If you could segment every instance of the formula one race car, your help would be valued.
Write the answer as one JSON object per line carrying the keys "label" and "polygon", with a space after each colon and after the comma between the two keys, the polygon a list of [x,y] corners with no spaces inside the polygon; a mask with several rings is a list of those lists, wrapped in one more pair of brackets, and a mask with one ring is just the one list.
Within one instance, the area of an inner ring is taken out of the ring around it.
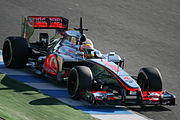
{"label": "formula one race car", "polygon": [[[162,86],[161,75],[158,69],[150,67],[140,69],[139,74],[135,77],[130,76],[124,69],[124,59],[121,59],[121,57],[113,52],[111,52],[108,54],[102,54],[98,49],[94,49],[92,41],[86,37],[83,33],[83,31],[88,31],[82,27],[82,17],[80,20],[80,28],[76,28],[73,30],[68,30],[68,21],[66,18],[55,16],[28,16],[27,18],[23,16],[22,33],[21,37],[6,37],[3,48],[3,59],[6,67],[11,68],[18,68],[25,67],[29,68],[38,74],[46,77],[53,81],[59,81],[60,83],[67,82],[67,89],[70,97],[77,100],[82,99],[89,101],[92,104],[124,104],[128,103],[143,104],[149,104],[174,105],[176,96],[166,91],[162,91]],[[30,42],[30,38],[34,31],[34,29],[55,29],[56,31],[55,36],[49,40],[49,35],[46,33],[40,33],[40,38],[35,42]]]}

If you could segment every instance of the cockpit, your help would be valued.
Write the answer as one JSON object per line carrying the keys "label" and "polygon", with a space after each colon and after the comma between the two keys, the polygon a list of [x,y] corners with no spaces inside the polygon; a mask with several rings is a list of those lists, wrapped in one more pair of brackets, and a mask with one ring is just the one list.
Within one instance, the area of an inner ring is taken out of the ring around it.
{"label": "cockpit", "polygon": [[70,44],[74,44],[73,47],[74,45],[79,48],[79,51],[83,53],[85,58],[101,58],[102,56],[102,54],[100,53],[101,52],[95,49],[94,48],[93,44],[91,40],[87,38],[86,37],[84,34],[82,36],[79,31],[78,31],[68,30],[70,31],[65,31],[64,38],[62,39],[67,40],[70,42],[72,43]]}

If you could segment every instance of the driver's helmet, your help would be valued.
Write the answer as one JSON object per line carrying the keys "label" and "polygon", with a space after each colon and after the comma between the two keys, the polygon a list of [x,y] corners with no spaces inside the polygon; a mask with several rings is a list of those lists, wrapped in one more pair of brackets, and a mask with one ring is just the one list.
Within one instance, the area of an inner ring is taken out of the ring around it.
{"label": "driver's helmet", "polygon": [[83,52],[84,52],[84,56],[87,58],[91,58],[94,57],[94,49],[92,45],[90,44],[84,44],[80,46],[80,51]]}

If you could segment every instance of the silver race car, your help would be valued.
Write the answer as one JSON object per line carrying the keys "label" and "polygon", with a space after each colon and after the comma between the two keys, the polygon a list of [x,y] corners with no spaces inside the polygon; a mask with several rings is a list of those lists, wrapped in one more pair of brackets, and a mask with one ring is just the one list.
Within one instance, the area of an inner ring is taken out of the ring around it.
{"label": "silver race car", "polygon": [[[137,77],[133,77],[128,74],[124,69],[124,60],[118,55],[114,52],[111,52],[107,54],[102,54],[99,50],[95,49],[91,40],[87,38],[83,32],[88,30],[82,27],[82,17],[80,20],[80,27],[73,30],[68,30],[68,19],[58,16],[29,16],[27,17],[23,17],[22,29],[22,33],[21,37],[7,37],[4,42],[3,51],[3,59],[6,67],[11,68],[19,68],[23,67],[28,68],[38,74],[46,77],[52,81],[57,81],[61,84],[65,83],[70,97],[77,100],[84,99],[88,101],[92,104],[124,104],[128,103],[141,104],[149,104],[174,105],[176,96],[171,93],[162,90],[162,86],[161,75],[158,69],[150,67],[145,68],[141,68]],[[34,42],[30,42],[30,38],[33,34],[35,29],[54,29],[56,30],[54,38],[49,39],[48,33],[40,33],[40,37]]]}

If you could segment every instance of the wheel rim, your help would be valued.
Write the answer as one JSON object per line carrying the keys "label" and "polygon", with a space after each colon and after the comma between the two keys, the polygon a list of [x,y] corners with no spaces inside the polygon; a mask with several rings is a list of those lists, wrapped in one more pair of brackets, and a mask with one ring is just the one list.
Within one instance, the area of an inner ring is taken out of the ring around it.
{"label": "wheel rim", "polygon": [[70,76],[68,82],[68,91],[71,97],[74,97],[75,93],[76,93],[78,85],[78,84],[77,80],[78,82],[77,78],[78,79],[77,75],[75,71],[72,71],[70,74]]}
{"label": "wheel rim", "polygon": [[3,59],[6,65],[9,66],[10,63],[12,58],[12,54],[10,44],[8,41],[6,41],[3,48]]}
{"label": "wheel rim", "polygon": [[142,91],[144,91],[148,90],[149,87],[147,86],[149,86],[147,78],[142,74],[141,73],[138,77],[138,81],[137,82],[139,86],[140,86]]}

